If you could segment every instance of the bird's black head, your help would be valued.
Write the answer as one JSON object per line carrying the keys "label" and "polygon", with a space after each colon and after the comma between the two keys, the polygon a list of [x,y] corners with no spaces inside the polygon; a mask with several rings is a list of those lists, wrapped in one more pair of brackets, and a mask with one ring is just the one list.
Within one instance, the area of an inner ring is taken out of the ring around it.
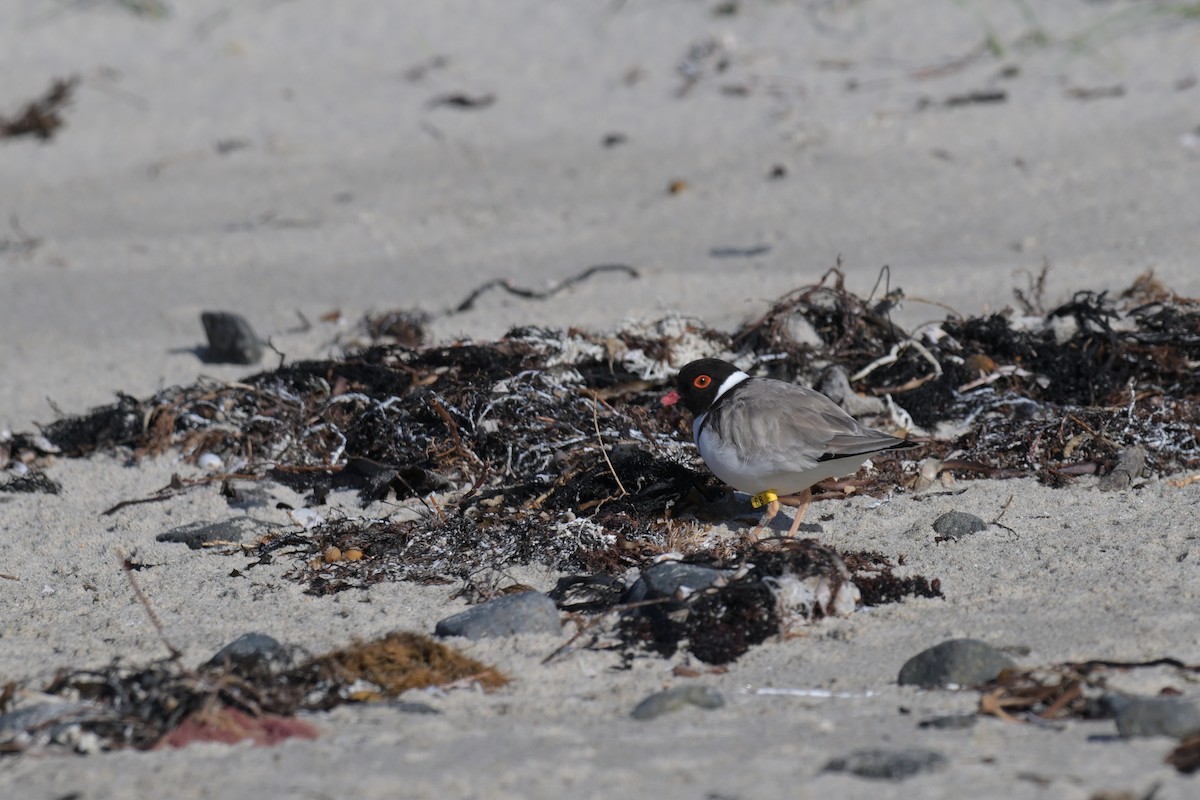
{"label": "bird's black head", "polygon": [[734,364],[718,359],[706,358],[691,362],[681,369],[676,380],[676,388],[662,398],[662,405],[671,405],[681,401],[685,407],[695,415],[704,413],[716,399],[720,389],[731,375],[740,371]]}

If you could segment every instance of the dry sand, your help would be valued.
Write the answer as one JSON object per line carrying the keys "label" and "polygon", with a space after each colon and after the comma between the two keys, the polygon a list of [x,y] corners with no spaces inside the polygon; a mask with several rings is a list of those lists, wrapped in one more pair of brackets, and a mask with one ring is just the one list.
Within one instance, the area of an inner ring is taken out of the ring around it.
{"label": "dry sand", "polygon": [[[493,337],[515,323],[610,328],[626,317],[677,311],[729,326],[843,258],[851,288],[867,294],[883,264],[909,296],[903,320],[939,318],[938,302],[970,314],[1002,307],[1044,260],[1050,262],[1049,303],[1081,288],[1121,288],[1148,267],[1181,294],[1197,296],[1200,30],[1191,4],[1136,2],[1030,4],[938,1],[740,2],[732,16],[714,14],[715,2],[232,2],[171,3],[164,19],[131,13],[134,3],[12,0],[0,4],[0,114],[10,114],[62,75],[82,78],[64,127],[51,142],[0,141],[0,238],[0,423],[22,431],[54,417],[47,398],[68,412],[208,374],[234,379],[246,370],[199,363],[201,309],[239,310],[293,359],[335,349],[336,326],[297,327],[335,308],[351,321],[372,308],[448,309],[484,280],[501,277],[540,290],[595,263],[629,263],[643,276],[599,275],[542,303],[489,293],[469,312],[434,319],[437,337]],[[727,707],[635,722],[627,713],[645,693],[677,683],[672,662],[648,658],[621,672],[613,655],[585,652],[542,666],[557,641],[535,637],[462,646],[516,676],[513,686],[489,696],[461,690],[430,699],[444,714],[415,716],[384,708],[345,708],[317,719],[322,738],[268,749],[203,745],[176,752],[0,759],[0,797],[595,797],[1091,797],[1100,789],[1194,798],[1198,785],[1162,764],[1168,740],[1115,741],[1110,723],[1037,728],[984,720],[965,733],[916,731],[923,715],[973,709],[976,695],[899,689],[894,678],[906,657],[945,638],[970,635],[1010,649],[1028,666],[1085,658],[1200,660],[1196,526],[1200,483],[1180,489],[1161,481],[1107,495],[1084,479],[1062,491],[1023,481],[970,483],[961,497],[837,505],[823,528],[829,542],[905,556],[909,570],[941,578],[947,599],[910,601],[816,626],[804,637],[764,644],[706,683],[725,693]],[[462,606],[445,587],[386,585],[329,598],[307,597],[274,566],[228,578],[239,560],[153,543],[158,531],[230,513],[215,490],[99,517],[116,499],[147,495],[182,467],[167,457],[134,468],[101,456],[49,468],[66,489],[60,497],[0,495],[3,582],[0,676],[38,680],[60,667],[146,661],[166,654],[118,566],[118,549],[160,566],[138,574],[170,637],[194,664],[243,631],[260,630],[315,651],[398,628],[423,631]],[[949,758],[948,770],[893,784],[819,773],[828,759],[865,746],[931,746]],[[1005,524],[950,546],[933,544],[929,521],[951,507],[992,519],[1013,495]],[[703,42],[717,43],[688,90],[677,66]],[[754,694],[761,687],[837,689],[852,697],[825,699]],[[486,109],[431,108],[434,97],[495,95]],[[943,106],[946,99],[986,89],[1007,91],[1006,102]],[[770,248],[756,257],[713,257],[713,248]],[[1172,677],[1155,673],[1128,688],[1151,694]],[[529,571],[521,580],[548,589],[555,576]]]}

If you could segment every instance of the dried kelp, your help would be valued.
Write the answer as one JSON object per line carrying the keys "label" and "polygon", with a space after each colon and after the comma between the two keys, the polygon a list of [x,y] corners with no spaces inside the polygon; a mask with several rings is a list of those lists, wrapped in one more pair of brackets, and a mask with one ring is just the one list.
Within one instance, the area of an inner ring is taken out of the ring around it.
{"label": "dried kelp", "polygon": [[848,553],[844,558],[833,549],[812,539],[783,539],[743,543],[726,559],[703,564],[715,571],[711,585],[691,593],[682,589],[669,596],[651,598],[626,606],[614,604],[609,608],[620,613],[617,631],[630,657],[639,647],[668,657],[683,647],[701,662],[721,665],[736,659],[752,647],[773,636],[786,635],[794,626],[814,622],[831,615],[852,613],[858,606],[896,602],[907,596],[942,597],[938,584],[919,576],[903,579],[894,576],[890,562],[876,554]]}
{"label": "dried kelp", "polygon": [[24,136],[32,136],[44,141],[50,140],[64,123],[61,113],[69,104],[79,81],[75,76],[65,79],[56,79],[42,96],[27,103],[20,112],[10,117],[0,116],[0,139]]}
{"label": "dried kelp", "polygon": [[[1122,736],[1151,735],[1170,735],[1182,737],[1179,745],[1165,757],[1165,761],[1181,772],[1189,774],[1200,768],[1200,732],[1193,730],[1197,714],[1184,703],[1175,703],[1179,690],[1167,688],[1156,698],[1131,698],[1110,690],[1109,680],[1114,674],[1145,668],[1161,668],[1175,671],[1184,682],[1193,682],[1200,668],[1169,657],[1137,662],[1101,660],[1065,663],[1042,669],[1022,671],[1006,670],[994,680],[980,688],[979,715],[995,717],[1008,722],[1045,724],[1065,720],[1116,720],[1118,730]],[[1154,712],[1124,716],[1132,705],[1153,706]]]}
{"label": "dried kelp", "polygon": [[[230,383],[209,381],[164,390],[144,401],[121,394],[115,404],[47,425],[40,436],[13,435],[8,457],[30,462],[57,448],[67,457],[114,449],[140,459],[175,449],[188,461],[216,455],[227,471],[215,477],[235,496],[240,480],[278,481],[306,494],[309,505],[322,506],[336,490],[355,490],[363,502],[399,501],[403,513],[355,522],[339,512],[309,530],[275,532],[252,550],[262,560],[287,554],[296,560],[291,574],[319,594],[382,580],[463,581],[480,572],[532,561],[567,571],[620,571],[673,549],[701,558],[719,557],[701,531],[681,527],[680,518],[703,517],[705,504],[724,490],[698,463],[686,418],[656,402],[676,368],[697,356],[724,356],[751,372],[813,383],[832,364],[846,369],[854,392],[883,398],[891,422],[922,442],[923,471],[1002,477],[1027,475],[1058,486],[1081,475],[1110,473],[1129,447],[1145,449],[1144,471],[1157,475],[1200,466],[1200,302],[1175,295],[1145,275],[1121,295],[1081,291],[1050,312],[1040,312],[1042,296],[1018,296],[1026,313],[947,319],[911,332],[892,324],[888,313],[905,295],[898,289],[874,300],[847,291],[842,273],[834,268],[817,283],[790,293],[732,337],[677,317],[604,335],[530,327],[515,329],[497,341],[422,346],[418,311],[367,321],[373,344],[336,358],[292,363]],[[879,493],[915,482],[913,462],[881,456],[868,476],[852,480],[857,493]],[[863,591],[879,599],[937,590],[932,584],[864,576]],[[330,548],[357,553],[356,559],[325,559]]]}
{"label": "dried kelp", "polygon": [[101,669],[61,670],[41,691],[45,702],[11,711],[7,706],[11,690],[0,704],[0,755],[51,745],[69,746],[83,753],[131,747],[144,750],[159,745],[182,746],[193,741],[239,741],[247,738],[266,745],[292,736],[315,737],[316,730],[294,716],[303,711],[326,710],[345,703],[375,701],[396,697],[408,689],[474,683],[491,690],[507,683],[504,675],[422,634],[395,632],[373,641],[359,643],[293,664],[291,658],[262,660],[235,668],[211,662],[196,669],[184,669],[175,657],[134,668],[115,663]]}

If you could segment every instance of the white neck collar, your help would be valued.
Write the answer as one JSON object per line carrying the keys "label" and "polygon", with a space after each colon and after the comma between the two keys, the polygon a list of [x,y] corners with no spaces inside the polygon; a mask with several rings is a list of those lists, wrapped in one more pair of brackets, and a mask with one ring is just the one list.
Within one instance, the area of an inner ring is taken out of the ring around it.
{"label": "white neck collar", "polygon": [[733,373],[728,377],[724,381],[719,388],[714,398],[714,402],[734,387],[750,377],[747,373],[739,370]]}

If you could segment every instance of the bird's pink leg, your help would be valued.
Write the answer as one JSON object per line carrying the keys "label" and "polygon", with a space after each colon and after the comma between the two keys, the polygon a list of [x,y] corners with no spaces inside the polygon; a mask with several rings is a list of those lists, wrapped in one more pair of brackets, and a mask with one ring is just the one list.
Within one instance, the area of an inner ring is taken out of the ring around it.
{"label": "bird's pink leg", "polygon": [[758,540],[761,531],[768,526],[780,509],[780,501],[777,499],[769,502],[766,506],[766,510],[757,526],[751,531],[750,536],[751,540]]}
{"label": "bird's pink leg", "polygon": [[798,494],[784,500],[789,505],[796,505],[797,509],[794,521],[789,529],[788,536],[794,538],[811,502],[812,495],[811,487]]}

